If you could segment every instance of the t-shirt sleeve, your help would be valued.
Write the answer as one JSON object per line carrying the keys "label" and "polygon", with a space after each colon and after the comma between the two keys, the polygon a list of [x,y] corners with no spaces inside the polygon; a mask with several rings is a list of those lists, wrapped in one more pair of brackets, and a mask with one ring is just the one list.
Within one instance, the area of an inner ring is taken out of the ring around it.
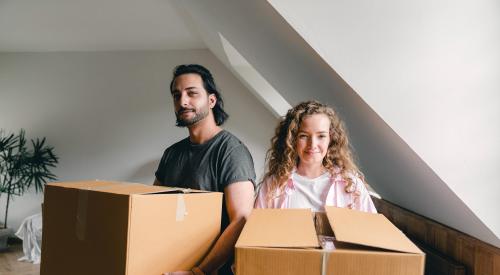
{"label": "t-shirt sleeve", "polygon": [[253,160],[251,155],[245,145],[240,144],[229,152],[223,160],[221,165],[220,178],[219,183],[222,190],[227,186],[233,183],[243,181],[251,181],[254,186],[256,177],[255,173]]}
{"label": "t-shirt sleeve", "polygon": [[155,173],[155,176],[158,181],[160,181],[160,183],[164,184],[164,180],[166,171],[167,159],[168,154],[168,150],[169,149],[165,150],[159,164],[157,169]]}

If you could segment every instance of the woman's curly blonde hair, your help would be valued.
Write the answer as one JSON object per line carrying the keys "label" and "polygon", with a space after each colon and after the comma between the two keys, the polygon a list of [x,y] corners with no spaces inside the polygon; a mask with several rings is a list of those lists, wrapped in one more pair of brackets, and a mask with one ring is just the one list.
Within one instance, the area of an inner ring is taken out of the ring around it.
{"label": "woman's curly blonde hair", "polygon": [[286,184],[294,168],[298,165],[299,159],[296,149],[296,145],[299,128],[303,119],[308,116],[318,114],[324,114],[330,119],[330,141],[326,155],[323,161],[323,166],[333,175],[339,173],[347,183],[345,190],[348,194],[354,192],[353,183],[352,179],[347,175],[350,174],[358,176],[363,180],[362,174],[355,163],[352,154],[349,144],[347,132],[342,121],[332,108],[316,101],[307,101],[301,103],[289,110],[286,115],[280,122],[275,131],[275,135],[271,140],[271,147],[268,151],[266,157],[268,168],[264,176],[263,181],[269,180],[268,191],[268,203],[274,198],[277,190],[283,191]]}

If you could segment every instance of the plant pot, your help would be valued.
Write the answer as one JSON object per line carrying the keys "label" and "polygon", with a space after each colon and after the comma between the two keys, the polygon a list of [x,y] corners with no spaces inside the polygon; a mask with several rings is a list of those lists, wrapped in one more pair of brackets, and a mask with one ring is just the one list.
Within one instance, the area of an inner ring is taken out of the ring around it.
{"label": "plant pot", "polygon": [[3,228],[1,229],[0,230],[0,251],[4,251],[5,250],[8,248],[8,238],[9,238],[14,236],[14,231],[10,228]]}

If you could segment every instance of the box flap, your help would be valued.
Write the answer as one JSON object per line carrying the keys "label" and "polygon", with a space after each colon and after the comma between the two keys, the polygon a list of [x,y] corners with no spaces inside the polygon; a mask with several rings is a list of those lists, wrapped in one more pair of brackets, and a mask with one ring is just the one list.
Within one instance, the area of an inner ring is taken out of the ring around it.
{"label": "box flap", "polygon": [[257,247],[281,247],[294,248],[292,247],[304,248],[319,247],[318,240],[316,234],[311,211],[307,209],[254,209],[248,219],[236,245],[238,247],[246,247],[250,246]]}
{"label": "box flap", "polygon": [[189,193],[206,192],[197,190],[177,188],[161,186],[148,185],[139,183],[120,182],[114,181],[109,181],[90,180],[86,181],[60,182],[51,183],[47,185],[52,186],[56,186],[65,188],[69,188],[85,190],[98,191],[109,193],[129,195],[134,194],[168,193]]}
{"label": "box flap", "polygon": [[344,208],[340,208],[329,206],[325,207],[328,219],[338,241],[351,243],[402,252],[422,254],[422,251],[416,246],[396,227],[383,215],[363,212]]}
{"label": "box flap", "polygon": [[47,186],[55,186],[67,188],[82,189],[88,189],[105,186],[120,184],[116,182],[103,181],[95,180],[86,180],[84,181],[76,181],[60,182],[56,182],[48,183]]}
{"label": "box flap", "polygon": [[92,190],[105,192],[110,193],[127,195],[138,194],[146,194],[165,191],[167,188],[165,187],[149,185],[137,183],[121,183],[118,185],[103,186],[102,188],[92,188]]}
{"label": "box flap", "polygon": [[[147,194],[160,194],[181,193],[185,194],[202,193],[215,193],[212,191],[202,190],[187,188],[174,187],[162,186],[155,186],[153,187],[158,187],[158,189],[151,189],[151,192],[147,192]],[[221,193],[223,192],[218,192]]]}

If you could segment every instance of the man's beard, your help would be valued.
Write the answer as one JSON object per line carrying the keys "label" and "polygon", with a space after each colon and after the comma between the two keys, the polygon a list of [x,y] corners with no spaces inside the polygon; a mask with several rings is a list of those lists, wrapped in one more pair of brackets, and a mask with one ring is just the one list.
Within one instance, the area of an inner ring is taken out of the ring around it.
{"label": "man's beard", "polygon": [[[208,108],[205,110],[200,110],[200,112],[197,112],[193,109],[186,109],[182,108],[177,112],[176,113],[176,126],[181,127],[188,127],[193,125],[197,123],[207,117],[209,113]],[[195,111],[195,115],[192,118],[188,119],[181,119],[180,116],[182,116],[178,113],[187,110]]]}

